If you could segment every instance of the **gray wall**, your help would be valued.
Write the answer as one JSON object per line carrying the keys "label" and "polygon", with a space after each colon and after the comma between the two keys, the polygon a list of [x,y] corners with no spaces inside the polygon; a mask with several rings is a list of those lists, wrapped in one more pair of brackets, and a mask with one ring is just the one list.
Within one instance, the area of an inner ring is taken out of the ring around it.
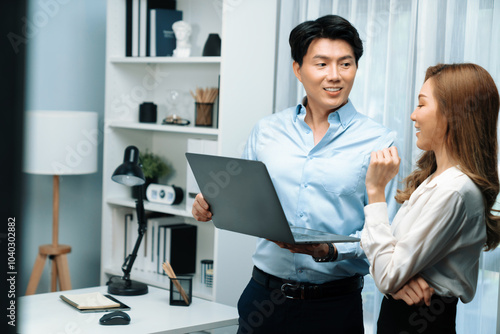
{"label": "gray wall", "polygon": [[[29,0],[27,23],[26,109],[96,111],[99,115],[99,148],[98,173],[78,176],[61,176],[60,182],[59,243],[71,245],[72,251],[68,256],[72,288],[79,288],[99,285],[100,260],[102,173],[102,136],[104,107],[106,0]],[[39,245],[52,243],[52,177],[48,176],[24,174],[25,179],[24,194],[22,205],[22,226],[23,234],[19,294],[24,295],[37,253]],[[47,262],[37,293],[50,291],[50,269]]]}

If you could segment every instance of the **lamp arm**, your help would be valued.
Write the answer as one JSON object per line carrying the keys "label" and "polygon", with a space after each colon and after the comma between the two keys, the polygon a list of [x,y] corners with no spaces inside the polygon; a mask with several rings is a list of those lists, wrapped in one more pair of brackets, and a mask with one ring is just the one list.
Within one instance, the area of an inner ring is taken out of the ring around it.
{"label": "lamp arm", "polygon": [[145,213],[143,199],[143,191],[142,186],[139,192],[139,197],[136,203],[136,211],[138,222],[139,227],[138,228],[138,237],[135,244],[134,248],[131,254],[127,256],[122,266],[122,270],[124,274],[122,278],[126,281],[130,281],[130,273],[136,258],[142,240],[145,233],[147,229],[147,226],[145,218]]}

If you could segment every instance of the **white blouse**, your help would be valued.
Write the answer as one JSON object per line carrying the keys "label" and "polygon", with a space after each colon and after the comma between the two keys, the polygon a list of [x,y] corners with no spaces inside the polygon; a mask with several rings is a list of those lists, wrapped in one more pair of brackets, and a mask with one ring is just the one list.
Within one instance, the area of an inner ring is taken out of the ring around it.
{"label": "white blouse", "polygon": [[365,224],[361,237],[361,244],[370,263],[370,272],[379,290],[384,294],[397,292],[407,281],[417,274],[421,275],[439,296],[457,296],[465,303],[472,301],[476,290],[479,257],[486,240],[486,228],[484,214],[484,206],[481,192],[468,176],[455,167],[451,167],[433,179],[428,178],[413,192],[409,200],[405,201],[394,218],[392,225],[389,225],[386,202],[375,203],[365,206]]}

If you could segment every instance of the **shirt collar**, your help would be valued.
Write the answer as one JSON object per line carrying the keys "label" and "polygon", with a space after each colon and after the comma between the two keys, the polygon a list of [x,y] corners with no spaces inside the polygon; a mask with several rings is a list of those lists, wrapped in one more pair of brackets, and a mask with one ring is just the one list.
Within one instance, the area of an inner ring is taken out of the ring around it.
{"label": "shirt collar", "polygon": [[[340,122],[343,127],[346,128],[357,112],[349,98],[348,102],[343,106],[334,112],[330,113],[328,117],[328,120],[331,124],[337,115]],[[294,117],[295,122],[300,114],[306,114],[307,97],[304,97],[302,103],[298,104],[296,110]]]}
{"label": "shirt collar", "polygon": [[436,177],[431,180],[430,181],[430,176],[423,182],[426,182],[425,187],[426,188],[434,188],[442,182],[447,182],[452,179],[456,178],[458,176],[462,175],[463,173],[458,167],[454,166],[449,168]]}

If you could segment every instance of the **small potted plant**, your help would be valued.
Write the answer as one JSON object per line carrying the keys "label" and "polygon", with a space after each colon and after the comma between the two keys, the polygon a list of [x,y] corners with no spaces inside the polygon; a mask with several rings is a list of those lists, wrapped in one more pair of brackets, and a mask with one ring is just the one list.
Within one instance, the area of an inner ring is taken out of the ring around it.
{"label": "small potted plant", "polygon": [[159,178],[171,174],[173,170],[171,166],[166,162],[158,155],[153,153],[146,150],[144,153],[140,151],[139,158],[139,163],[146,179],[145,185],[132,187],[132,197],[137,199],[139,196],[138,190],[139,192],[142,187],[143,194],[143,198],[146,199],[146,190],[148,185],[152,183],[158,183]]}

